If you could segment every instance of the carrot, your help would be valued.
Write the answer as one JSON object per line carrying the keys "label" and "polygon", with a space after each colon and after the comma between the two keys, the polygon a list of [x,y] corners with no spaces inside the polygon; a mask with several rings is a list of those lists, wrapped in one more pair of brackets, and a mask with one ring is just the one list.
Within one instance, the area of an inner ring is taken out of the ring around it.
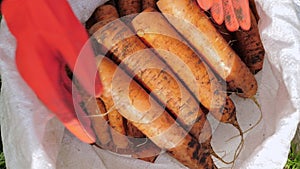
{"label": "carrot", "polygon": [[[168,0],[159,0],[157,4],[159,8],[169,21],[181,34],[195,49],[198,53],[202,55],[205,61],[217,74],[227,82],[230,88],[237,92],[239,96],[247,98],[251,97],[255,95],[257,91],[257,83],[255,78],[248,68],[231,48],[214,27],[208,17],[200,10],[195,1],[185,0],[176,1]],[[180,19],[174,19],[179,17]],[[184,18],[184,21],[181,20]],[[187,24],[190,23],[191,25]]]}
{"label": "carrot", "polygon": [[[90,28],[95,24],[96,24],[97,20],[106,20],[108,24],[110,21],[113,21],[108,19],[111,18],[117,19],[119,16],[117,9],[115,7],[115,2],[112,0],[110,0],[104,4],[97,7],[92,15],[89,19],[86,24],[87,25],[86,28],[91,31],[92,29]],[[96,40],[92,37],[91,38],[91,43],[92,41],[94,51],[96,55],[105,53],[108,50],[103,46],[101,46],[97,44]],[[98,30],[94,30],[92,31],[93,33]],[[92,23],[93,25],[91,25]]]}
{"label": "carrot", "polygon": [[[115,107],[114,102],[109,92],[110,84],[109,86],[110,81],[108,81],[99,69],[100,77],[101,81],[103,84],[104,91],[99,98],[104,103],[110,126],[110,130],[113,142],[114,142],[115,148],[115,152],[122,152],[130,146],[128,138],[126,136],[126,130],[124,124],[123,118],[116,108]],[[114,72],[109,72],[112,73]]]}
{"label": "carrot", "polygon": [[176,73],[180,79],[195,96],[199,102],[213,114],[216,118],[222,122],[232,122],[235,116],[235,106],[231,99],[227,95],[225,91],[227,86],[222,86],[218,79],[215,76],[196,53],[188,46],[184,40],[176,31],[165,19],[162,15],[152,8],[148,8],[134,18],[132,24],[138,35],[142,40],[155,50],[158,54]]}
{"label": "carrot", "polygon": [[221,122],[229,123],[238,129],[241,137],[241,146],[243,143],[243,132],[237,120],[235,106],[233,102],[224,91],[226,90],[226,84],[222,85],[210,70],[194,52],[189,47],[184,40],[164,18],[161,14],[157,12],[152,8],[148,8],[134,18],[132,22],[132,25],[136,31],[138,36],[158,53],[158,54],[173,70],[196,97],[199,102],[212,113],[215,118]]}
{"label": "carrot", "polygon": [[132,157],[135,158],[145,161],[153,163],[161,150],[147,138],[146,137],[139,129],[134,126],[131,122],[127,120],[126,125],[127,136],[129,136],[129,138],[133,145],[133,149]]}
{"label": "carrot", "polygon": [[228,43],[232,48],[238,55],[247,66],[253,74],[255,74],[261,70],[263,66],[263,63],[265,51],[261,40],[260,37],[256,18],[252,12],[250,10],[251,22],[251,26],[249,30],[247,31],[240,29],[237,31],[233,32],[229,32],[226,28],[224,24],[220,25],[214,24],[215,27],[222,36]]}
{"label": "carrot", "polygon": [[140,12],[141,10],[141,1],[139,0],[117,0],[117,4],[119,13],[121,17],[133,14],[136,14]]}
{"label": "carrot", "polygon": [[[117,63],[122,63],[120,66],[126,70],[130,75],[135,76],[136,80],[144,86],[147,90],[152,92],[153,96],[159,100],[170,112],[186,130],[191,132],[197,139],[200,134],[202,141],[211,137],[211,133],[202,132],[198,129],[204,126],[209,129],[203,131],[210,131],[210,125],[203,125],[208,123],[204,114],[200,108],[198,103],[185,87],[181,83],[176,77],[167,65],[163,62],[150,50],[147,47],[124,23],[118,20],[116,20],[106,25],[99,22],[90,29],[93,30],[99,30],[93,35],[99,43],[103,45],[113,53],[112,59]],[[139,53],[142,49],[143,53]],[[101,21],[105,23],[107,21]]]}
{"label": "carrot", "polygon": [[117,10],[114,6],[116,5],[114,1],[115,0],[112,0],[108,1],[102,5],[97,7],[90,17],[86,22],[85,25],[86,29],[90,29],[91,26],[95,24],[98,19],[106,19],[107,14],[115,15],[117,18],[119,15]]}
{"label": "carrot", "polygon": [[144,138],[145,136],[142,132],[135,127],[130,121],[126,120],[126,130],[127,136],[134,138]]}
{"label": "carrot", "polygon": [[[98,106],[102,114],[106,114],[109,116],[104,116],[110,123],[111,128],[110,128],[112,139],[108,140],[104,146],[101,140],[100,143],[101,147],[109,150],[115,152],[122,154],[131,154],[133,158],[135,158],[149,162],[154,162],[161,150],[147,138],[145,138],[146,136],[134,126],[131,122],[127,121],[127,131],[131,132],[123,132],[123,119],[120,123],[116,123],[122,117],[117,110],[113,110],[116,112],[107,112],[104,105],[111,101],[107,99],[101,100],[102,99],[97,99]],[[93,126],[96,131],[99,140],[107,139],[105,132],[101,131],[103,123],[93,123]],[[113,125],[122,125],[116,127]],[[117,114],[116,115],[111,116],[111,114]],[[122,135],[118,135],[121,131]],[[119,132],[118,129],[122,129]],[[126,133],[128,137],[125,137]],[[129,140],[130,146],[128,143]],[[105,94],[108,95],[110,94]]]}
{"label": "carrot", "polygon": [[102,101],[98,99],[96,99],[96,103],[91,100],[92,101],[88,100],[91,98],[85,98],[85,107],[87,110],[89,116],[90,116],[92,124],[92,126],[97,137],[97,144],[103,148],[107,148],[110,147],[110,142],[111,144],[112,139],[110,134],[109,125],[107,121],[108,119],[106,115],[105,116],[106,111],[105,107]]}
{"label": "carrot", "polygon": [[156,8],[156,4],[157,0],[142,0],[142,8],[143,10],[147,8],[151,8],[149,7],[153,8]]}
{"label": "carrot", "polygon": [[257,10],[256,5],[254,0],[249,0],[249,4],[250,8],[254,15],[256,19],[257,22],[257,24],[260,18]]}
{"label": "carrot", "polygon": [[253,13],[251,11],[251,27],[249,31],[239,30],[235,32],[234,33],[234,38],[237,39],[237,44],[236,42],[234,48],[244,62],[249,68],[253,74],[255,74],[260,71],[263,67],[264,58],[265,52],[260,36],[258,28],[256,19]]}
{"label": "carrot", "polygon": [[69,79],[73,81],[76,88],[76,90],[75,90],[80,96],[82,100],[81,105],[82,108],[90,118],[91,120],[91,126],[93,129],[97,139],[96,140],[96,144],[101,147],[104,148],[109,149],[112,147],[111,144],[112,141],[109,128],[108,119],[106,112],[105,106],[101,99],[95,98],[91,96],[84,90],[76,79],[73,79],[73,73],[68,66],[65,66],[65,71]]}
{"label": "carrot", "polygon": [[114,6],[113,3],[107,3],[105,4],[100,6],[95,10],[94,14],[94,18],[96,21],[101,20],[105,20],[109,18],[111,16],[119,17],[118,11],[117,10]]}
{"label": "carrot", "polygon": [[[134,150],[132,154],[132,157],[138,159],[149,162],[154,163],[159,154],[160,154],[161,150],[161,149],[154,144],[151,140],[145,137],[143,140],[145,140],[144,141],[134,146]],[[141,139],[140,141],[142,141]]]}
{"label": "carrot", "polygon": [[112,102],[112,98],[106,98],[102,96],[103,97],[100,97],[105,104],[106,107],[109,112],[108,113],[109,125],[110,123],[111,129],[111,135],[114,143],[116,147],[116,152],[118,152],[120,148],[121,149],[127,149],[130,145],[129,146],[129,141],[127,137],[125,137],[126,135],[126,131],[123,122],[123,118],[121,114],[116,110],[114,108],[114,103]]}
{"label": "carrot", "polygon": [[157,102],[141,87],[134,81],[122,70],[117,68],[117,66],[111,61],[109,59],[103,58],[99,65],[100,76],[105,77],[106,83],[102,83],[105,86],[109,84],[110,88],[104,87],[104,90],[108,97],[112,97],[114,100],[115,106],[120,113],[129,120],[155,144],[162,149],[167,150],[168,153],[184,165],[192,169],[201,168],[206,169],[215,168],[215,166],[210,155],[210,146],[201,144],[194,138],[189,135],[164,109],[161,105]]}

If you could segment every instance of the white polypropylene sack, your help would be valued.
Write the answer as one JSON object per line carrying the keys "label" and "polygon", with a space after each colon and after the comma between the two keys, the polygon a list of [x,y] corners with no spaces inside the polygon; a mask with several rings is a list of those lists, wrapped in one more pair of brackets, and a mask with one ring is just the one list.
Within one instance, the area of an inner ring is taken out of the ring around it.
{"label": "white polypropylene sack", "polygon": [[[159,156],[155,164],[151,164],[138,160],[119,156],[83,143],[72,136],[63,126],[41,103],[22,79],[17,71],[14,58],[16,42],[7,29],[5,22],[2,22],[0,29],[0,71],[2,79],[2,88],[0,100],[1,124],[1,130],[7,167],[11,169],[51,169],[56,168],[61,169],[104,168],[111,169],[122,168],[126,169],[137,168],[159,169],[176,168],[185,168],[165,154]],[[299,99],[300,73],[300,39],[299,0],[282,0],[278,1],[268,0],[256,0],[257,6],[260,17],[259,25],[261,36],[266,52],[264,69],[256,76],[259,83],[259,90],[257,96],[263,112],[263,118],[259,125],[245,135],[245,145],[233,168],[252,169],[282,169],[286,161],[289,150],[290,142],[295,134],[299,118],[300,103]],[[236,138],[226,142],[230,137],[236,134],[235,130],[229,125],[221,125],[215,130],[212,142],[215,151],[221,154],[227,151],[225,158],[230,160],[229,156],[239,140]],[[232,97],[236,104],[238,120],[244,131],[256,122],[259,116],[259,111],[252,101],[243,99],[233,95]],[[104,2],[104,0],[69,0],[76,15],[82,23],[86,21],[96,7]]]}

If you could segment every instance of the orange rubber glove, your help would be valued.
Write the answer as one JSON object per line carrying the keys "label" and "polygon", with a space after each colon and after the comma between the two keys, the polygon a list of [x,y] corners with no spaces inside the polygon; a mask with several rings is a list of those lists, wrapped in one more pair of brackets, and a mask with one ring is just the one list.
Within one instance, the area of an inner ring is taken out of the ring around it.
{"label": "orange rubber glove", "polygon": [[84,28],[75,16],[67,1],[65,0],[4,0],[2,3],[2,12],[9,29],[16,39],[17,43],[16,56],[16,64],[20,73],[23,78],[36,94],[46,107],[53,112],[71,133],[84,142],[91,143],[95,143],[95,135],[91,127],[91,123],[89,119],[84,117],[82,121],[78,121],[78,113],[80,117],[85,115],[79,104],[80,100],[73,100],[72,89],[72,82],[67,76],[65,70],[66,64],[73,72],[76,64],[76,70],[74,75],[87,92],[93,96],[99,96],[102,88],[99,77],[97,73],[97,66],[91,46],[88,46],[83,53],[84,57],[80,62],[76,62],[83,46],[88,40],[88,36]]}
{"label": "orange rubber glove", "polygon": [[198,3],[201,8],[206,11],[210,9],[211,15],[215,22],[220,25],[225,21],[226,28],[231,32],[235,31],[239,29],[239,27],[244,30],[249,30],[251,25],[250,17],[250,13],[249,0],[197,0]]}

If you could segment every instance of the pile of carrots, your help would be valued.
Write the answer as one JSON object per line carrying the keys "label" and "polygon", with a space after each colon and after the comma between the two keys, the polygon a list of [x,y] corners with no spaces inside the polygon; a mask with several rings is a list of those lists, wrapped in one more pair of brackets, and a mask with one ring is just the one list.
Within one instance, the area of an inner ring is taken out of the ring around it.
{"label": "pile of carrots", "polygon": [[[85,24],[94,42],[94,48],[99,60],[99,72],[104,88],[104,92],[94,105],[88,101],[85,106],[92,121],[92,126],[97,136],[97,145],[102,148],[114,152],[150,162],[154,162],[159,153],[165,152],[189,168],[217,168],[213,161],[212,156],[219,158],[213,150],[211,145],[212,131],[207,116],[210,112],[220,122],[231,124],[239,130],[242,138],[243,133],[237,120],[234,102],[230,99],[230,94],[235,93],[242,98],[253,98],[257,91],[257,83],[254,75],[263,68],[264,50],[257,27],[258,18],[253,1],[250,1],[251,9],[252,24],[249,31],[239,30],[235,32],[228,32],[223,25],[216,24],[209,16],[210,14],[201,10],[194,0],[137,0],[111,0],[97,8],[91,17]],[[99,111],[88,111],[95,109]]]}

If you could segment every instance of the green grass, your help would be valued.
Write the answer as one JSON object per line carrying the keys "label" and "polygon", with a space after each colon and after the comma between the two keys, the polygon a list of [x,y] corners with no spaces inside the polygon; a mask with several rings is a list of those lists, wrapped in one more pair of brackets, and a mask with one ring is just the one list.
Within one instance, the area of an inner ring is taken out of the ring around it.
{"label": "green grass", "polygon": [[4,154],[2,151],[0,154],[0,169],[6,169],[6,166]]}
{"label": "green grass", "polygon": [[296,149],[298,144],[294,143],[291,143],[290,153],[289,154],[287,162],[284,169],[300,169],[300,151],[297,151]]}

